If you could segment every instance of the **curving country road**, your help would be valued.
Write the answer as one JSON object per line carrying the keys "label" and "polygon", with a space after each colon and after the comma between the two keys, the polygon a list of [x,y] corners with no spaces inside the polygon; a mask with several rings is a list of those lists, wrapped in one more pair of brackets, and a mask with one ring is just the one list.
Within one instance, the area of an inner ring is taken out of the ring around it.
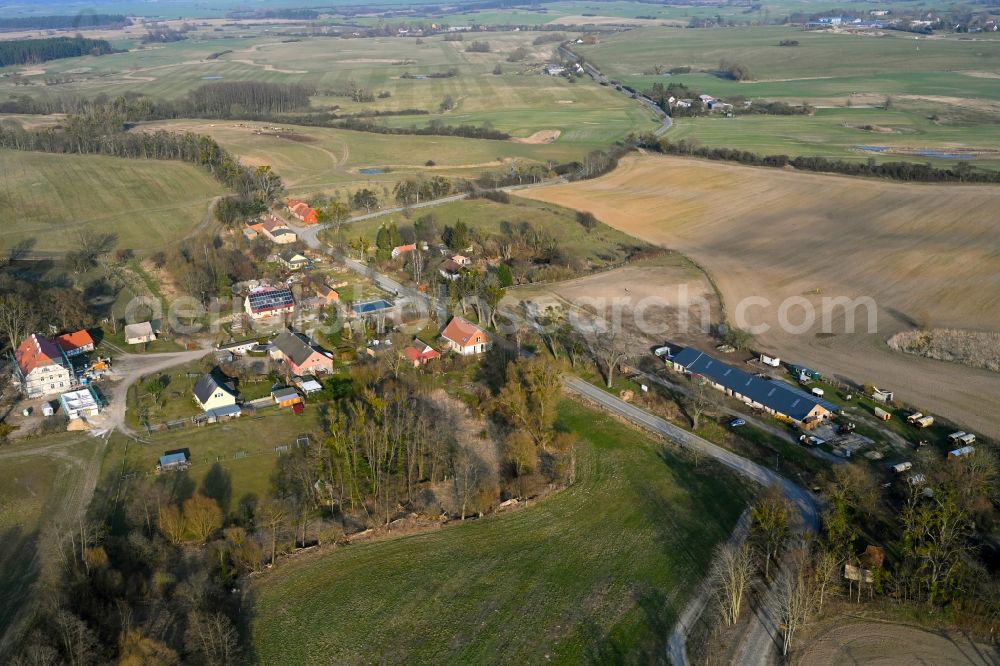
{"label": "curving country road", "polygon": [[[643,428],[682,446],[709,456],[737,473],[766,487],[777,485],[802,518],[802,529],[815,533],[819,527],[819,515],[814,499],[808,491],[771,470],[722,448],[667,421],[626,402],[577,377],[566,377],[563,382],[566,389]],[[754,620],[742,637],[734,662],[742,666],[767,666],[775,662],[776,650],[780,637],[778,620],[771,597],[773,587],[767,589],[760,602],[753,607]],[[688,662],[686,651],[687,633],[707,604],[707,597],[703,587],[683,611],[668,640],[668,655],[675,666],[686,666]]]}

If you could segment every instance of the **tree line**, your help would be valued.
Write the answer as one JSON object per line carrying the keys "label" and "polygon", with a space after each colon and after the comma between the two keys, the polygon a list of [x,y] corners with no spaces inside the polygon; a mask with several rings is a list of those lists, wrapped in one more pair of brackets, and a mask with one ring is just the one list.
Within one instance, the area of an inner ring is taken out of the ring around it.
{"label": "tree line", "polygon": [[196,114],[223,118],[276,113],[284,113],[308,108],[313,89],[299,84],[279,84],[251,81],[236,81],[232,82],[216,82],[203,85],[190,92],[187,100]]}
{"label": "tree line", "polygon": [[0,147],[17,150],[57,153],[97,154],[134,159],[154,159],[177,160],[197,165],[209,172],[214,178],[243,198],[268,202],[273,201],[283,190],[282,179],[267,166],[250,167],[240,164],[238,158],[224,149],[211,137],[187,133],[181,134],[163,131],[151,132],[124,132],[125,113],[114,103],[103,107],[92,108],[88,113],[68,116],[61,129],[48,128],[31,132],[19,127],[0,127]]}
{"label": "tree line", "polygon": [[55,37],[51,38],[0,41],[0,67],[19,65],[34,64],[57,59],[76,57],[86,55],[98,56],[108,54],[115,51],[111,44],[106,40],[77,37]]}
{"label": "tree line", "polygon": [[25,30],[36,29],[51,30],[71,28],[77,29],[105,27],[122,27],[133,24],[125,15],[109,14],[77,14],[75,15],[56,15],[0,18],[0,30]]}
{"label": "tree line", "polygon": [[715,160],[735,162],[746,165],[779,168],[789,166],[806,171],[881,178],[909,182],[1000,183],[1000,171],[972,167],[966,162],[959,162],[953,167],[935,167],[930,164],[900,161],[880,162],[870,159],[864,162],[840,160],[817,156],[761,155],[750,151],[721,147],[706,147],[683,139],[675,142],[649,134],[629,137],[631,145],[667,154],[691,156]]}

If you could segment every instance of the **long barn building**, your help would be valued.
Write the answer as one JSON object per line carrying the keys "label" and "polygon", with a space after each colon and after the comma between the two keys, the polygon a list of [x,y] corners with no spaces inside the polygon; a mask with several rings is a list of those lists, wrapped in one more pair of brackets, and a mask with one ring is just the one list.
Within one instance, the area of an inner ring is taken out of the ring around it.
{"label": "long barn building", "polygon": [[667,361],[675,371],[704,379],[717,389],[755,408],[761,409],[774,416],[792,421],[806,428],[810,428],[831,417],[838,409],[835,405],[779,380],[758,377],[732,365],[727,364],[693,348],[685,348]]}

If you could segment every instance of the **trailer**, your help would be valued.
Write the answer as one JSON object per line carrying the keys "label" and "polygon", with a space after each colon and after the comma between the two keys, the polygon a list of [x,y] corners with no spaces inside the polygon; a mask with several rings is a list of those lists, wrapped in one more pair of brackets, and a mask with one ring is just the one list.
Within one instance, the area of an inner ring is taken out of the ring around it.
{"label": "trailer", "polygon": [[812,388],[811,390],[811,394],[815,396],[820,398],[824,397],[825,393],[823,389],[821,388]]}
{"label": "trailer", "polygon": [[948,458],[959,458],[970,454],[975,451],[975,447],[971,446],[963,446],[963,447],[953,450],[948,453]]}
{"label": "trailer", "polygon": [[878,407],[874,407],[874,415],[878,418],[883,421],[887,421],[891,419],[891,414],[888,412]]}
{"label": "trailer", "polygon": [[913,468],[912,462],[902,462],[892,466],[893,471],[898,474],[905,472]]}
{"label": "trailer", "polygon": [[927,428],[934,424],[934,416],[925,416],[918,420],[913,424],[920,429]]}
{"label": "trailer", "polygon": [[965,431],[958,431],[948,435],[948,442],[952,444],[956,444],[960,443],[961,439],[967,434]]}
{"label": "trailer", "polygon": [[915,412],[907,416],[907,423],[914,424],[921,419],[924,415],[920,412]]}
{"label": "trailer", "polygon": [[780,367],[780,358],[776,357],[772,357],[765,354],[761,354],[759,359],[761,363],[773,367]]}

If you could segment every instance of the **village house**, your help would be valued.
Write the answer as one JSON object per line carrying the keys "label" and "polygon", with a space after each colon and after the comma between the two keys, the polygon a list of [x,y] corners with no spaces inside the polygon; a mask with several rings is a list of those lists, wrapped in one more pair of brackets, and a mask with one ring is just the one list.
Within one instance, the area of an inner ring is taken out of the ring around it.
{"label": "village house", "polygon": [[803,427],[810,428],[831,417],[837,410],[836,406],[821,398],[810,394],[779,380],[758,377],[733,366],[724,363],[693,348],[685,348],[667,361],[667,366],[674,370],[708,382],[712,387],[753,407],[776,417],[792,421]]}
{"label": "village house", "polygon": [[237,394],[231,383],[223,381],[213,373],[207,373],[201,377],[194,387],[193,391],[196,402],[203,411],[210,412],[235,406],[237,402]]}
{"label": "village house", "polygon": [[73,357],[85,353],[93,351],[95,347],[95,343],[89,332],[84,329],[76,332],[59,335],[54,340],[59,347],[63,350],[67,357]]}
{"label": "village house", "polygon": [[416,250],[416,244],[405,244],[407,245],[402,245],[392,248],[391,255],[392,259],[396,259],[405,254],[412,252]]}
{"label": "village house", "polygon": [[291,214],[298,219],[306,224],[314,224],[318,223],[318,214],[316,210],[303,201],[296,199],[288,199],[288,208]]}
{"label": "village house", "polygon": [[292,250],[283,250],[278,256],[278,262],[283,266],[289,270],[294,271],[300,270],[309,265],[309,259],[303,255]]}
{"label": "village house", "polygon": [[489,345],[489,340],[485,331],[461,317],[455,315],[442,332],[441,336],[449,349],[461,355],[471,355],[485,352]]}
{"label": "village house", "polygon": [[401,350],[400,354],[407,360],[412,363],[413,367],[418,367],[431,360],[439,358],[442,354],[416,337],[411,344]]}
{"label": "village house", "polygon": [[267,238],[275,244],[287,244],[294,243],[298,238],[296,233],[290,229],[286,223],[273,215],[270,215],[265,221],[261,223],[259,231]]}
{"label": "village house", "polygon": [[58,393],[70,388],[75,382],[71,364],[63,348],[51,340],[36,334],[31,334],[18,347],[14,353],[15,367],[14,378],[27,398],[31,398]]}
{"label": "village house", "polygon": [[256,320],[293,313],[295,308],[295,302],[292,293],[289,289],[266,286],[262,286],[251,291],[245,299],[244,308],[246,312],[252,319]]}
{"label": "village house", "polygon": [[456,254],[450,259],[456,264],[461,267],[465,268],[471,266],[472,260],[465,256],[460,254]]}
{"label": "village house", "polygon": [[286,329],[277,335],[272,342],[270,353],[272,359],[283,361],[292,375],[301,375],[332,372],[333,366],[332,359],[315,347],[310,339],[305,335]]}
{"label": "village house", "polygon": [[328,305],[338,303],[340,300],[340,296],[338,292],[322,282],[315,287],[315,291],[318,297],[322,299]]}
{"label": "village house", "polygon": [[450,281],[454,281],[460,278],[461,272],[461,267],[453,260],[449,259],[442,263],[439,268],[439,272],[442,277]]}
{"label": "village house", "polygon": [[242,355],[248,352],[258,344],[258,338],[248,338],[219,344],[216,350],[228,352],[233,355]]}
{"label": "village house", "polygon": [[151,342],[156,340],[156,335],[150,322],[143,322],[139,323],[126,325],[124,329],[124,336],[128,344],[139,344]]}
{"label": "village house", "polygon": [[256,222],[258,223],[246,223],[243,229],[243,234],[247,240],[252,241],[259,237],[264,223]]}

